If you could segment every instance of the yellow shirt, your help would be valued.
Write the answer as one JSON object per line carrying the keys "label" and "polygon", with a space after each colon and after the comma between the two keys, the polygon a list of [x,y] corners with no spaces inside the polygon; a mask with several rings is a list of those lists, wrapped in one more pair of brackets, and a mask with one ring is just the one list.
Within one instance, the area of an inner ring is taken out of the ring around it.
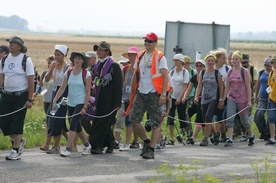
{"label": "yellow shirt", "polygon": [[275,104],[276,102],[276,79],[275,81],[273,80],[274,76],[276,73],[276,71],[271,71],[273,72],[269,74],[268,83],[268,84],[271,88],[269,95],[269,97]]}
{"label": "yellow shirt", "polygon": [[250,75],[250,79],[251,83],[254,83],[258,80],[259,76],[258,69],[255,67],[254,66],[253,73],[253,79],[250,72],[250,69],[251,65],[249,65],[246,69],[249,71]]}

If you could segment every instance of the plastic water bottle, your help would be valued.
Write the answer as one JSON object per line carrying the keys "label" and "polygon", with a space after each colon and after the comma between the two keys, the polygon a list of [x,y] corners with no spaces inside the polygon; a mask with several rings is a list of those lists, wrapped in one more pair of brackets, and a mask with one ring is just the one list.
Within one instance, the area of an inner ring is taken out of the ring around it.
{"label": "plastic water bottle", "polygon": [[58,109],[52,110],[51,110],[50,114],[54,116],[55,116],[56,113],[60,107],[61,103],[60,102],[56,104],[57,108]]}
{"label": "plastic water bottle", "polygon": [[36,88],[36,93],[41,93],[42,89],[43,88],[39,85],[37,85]]}

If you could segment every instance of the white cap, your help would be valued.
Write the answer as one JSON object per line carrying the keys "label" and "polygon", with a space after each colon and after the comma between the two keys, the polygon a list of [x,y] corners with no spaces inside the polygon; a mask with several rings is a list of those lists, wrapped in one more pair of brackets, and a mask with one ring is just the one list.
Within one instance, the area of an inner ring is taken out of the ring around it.
{"label": "white cap", "polygon": [[174,54],[173,60],[179,60],[183,62],[184,62],[184,55],[180,54],[176,54],[175,56]]}
{"label": "white cap", "polygon": [[91,57],[97,58],[97,56],[95,52],[91,51],[90,51],[86,53],[86,57],[89,58],[93,58]]}
{"label": "white cap", "polygon": [[199,59],[197,60],[196,60],[195,64],[198,63],[200,63],[206,67],[206,62],[204,60],[200,59]]}
{"label": "white cap", "polygon": [[60,51],[63,55],[67,55],[68,47],[65,45],[55,45],[55,50],[56,50]]}
{"label": "white cap", "polygon": [[121,60],[118,61],[118,62],[123,64],[124,63],[130,62],[129,61],[129,59],[124,57],[125,56],[121,56]]}

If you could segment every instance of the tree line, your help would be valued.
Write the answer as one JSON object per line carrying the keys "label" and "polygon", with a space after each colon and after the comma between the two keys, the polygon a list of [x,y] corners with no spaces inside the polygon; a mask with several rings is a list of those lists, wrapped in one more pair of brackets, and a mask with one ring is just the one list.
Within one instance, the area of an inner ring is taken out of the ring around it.
{"label": "tree line", "polygon": [[26,19],[20,18],[20,17],[16,15],[13,15],[8,17],[2,16],[0,16],[0,29],[18,30],[25,31],[29,31],[28,26],[28,21]]}

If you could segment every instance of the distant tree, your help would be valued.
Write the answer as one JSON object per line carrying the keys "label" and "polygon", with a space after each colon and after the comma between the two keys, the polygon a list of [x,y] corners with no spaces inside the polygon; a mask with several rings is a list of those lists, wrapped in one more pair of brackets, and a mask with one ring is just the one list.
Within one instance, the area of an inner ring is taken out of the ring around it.
{"label": "distant tree", "polygon": [[21,30],[27,31],[29,30],[27,26],[28,26],[28,21],[24,19],[23,19],[16,15],[13,15],[9,17],[1,16],[0,17],[0,28],[4,29],[8,29]]}

